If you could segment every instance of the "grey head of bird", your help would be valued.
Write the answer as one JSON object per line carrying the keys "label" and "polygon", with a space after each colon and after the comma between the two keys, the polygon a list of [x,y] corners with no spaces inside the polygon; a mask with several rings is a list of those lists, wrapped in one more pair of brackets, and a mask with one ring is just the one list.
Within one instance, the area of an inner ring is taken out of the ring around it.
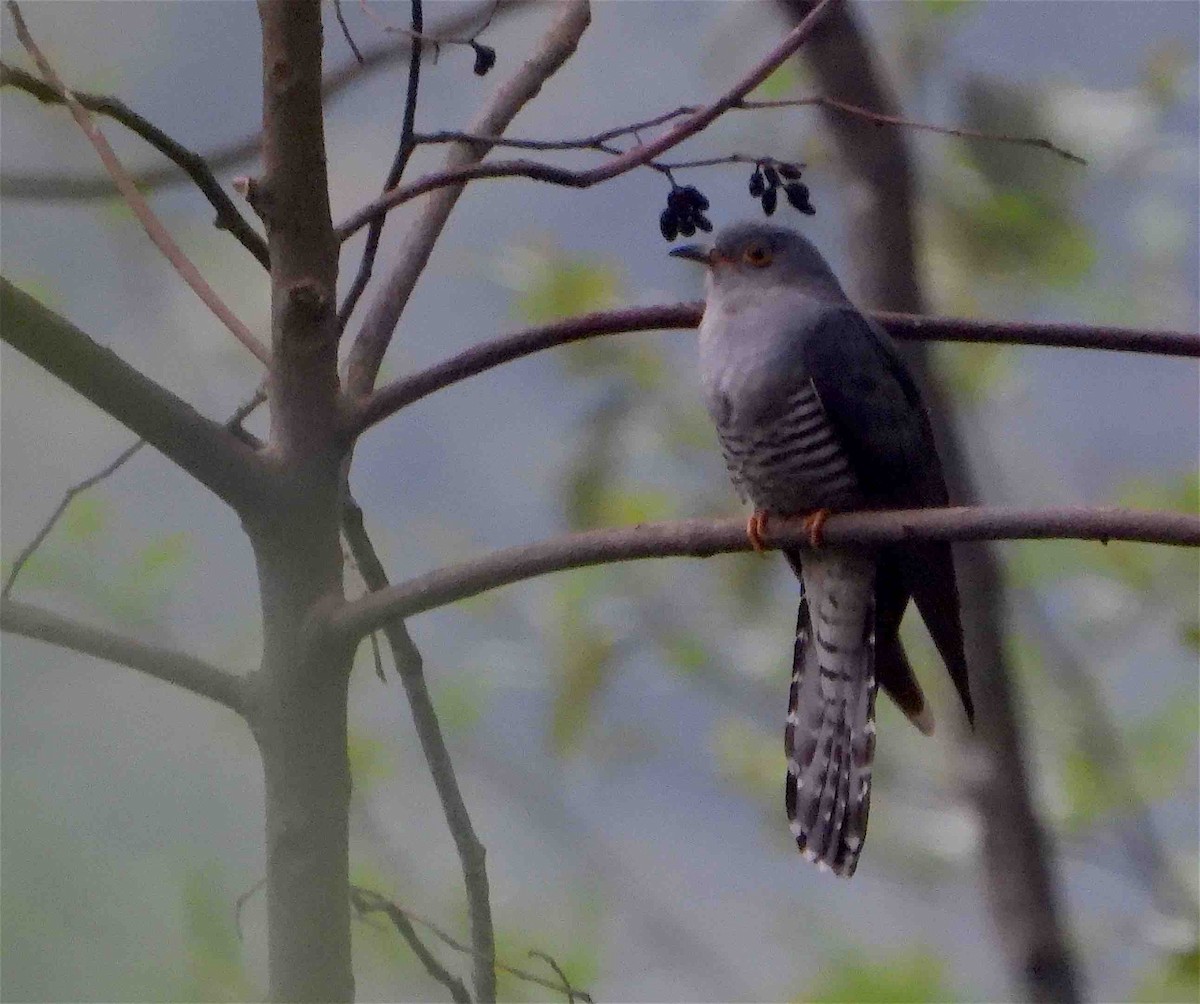
{"label": "grey head of bird", "polygon": [[844,302],[846,298],[839,282],[826,261],[813,244],[799,232],[780,226],[757,222],[742,222],[721,229],[711,247],[695,244],[672,249],[670,255],[707,265],[706,286],[709,298],[722,298],[732,291],[750,294],[780,288],[806,293],[816,298]]}

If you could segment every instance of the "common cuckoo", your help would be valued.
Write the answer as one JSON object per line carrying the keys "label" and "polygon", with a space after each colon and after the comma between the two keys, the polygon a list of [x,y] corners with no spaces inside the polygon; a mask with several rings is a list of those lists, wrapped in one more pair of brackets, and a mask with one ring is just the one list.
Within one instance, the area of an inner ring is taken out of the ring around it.
{"label": "common cuckoo", "polygon": [[875,742],[875,694],[879,684],[922,733],[932,733],[933,718],[899,639],[899,624],[910,599],[914,599],[956,686],[968,719],[973,718],[954,569],[948,543],[928,542],[882,547],[822,545],[819,530],[829,511],[943,506],[949,498],[930,423],[917,387],[887,335],[850,303],[832,271],[813,245],[794,230],[748,222],[722,230],[711,249],[693,245],[670,252],[706,265],[706,306],[699,332],[700,370],[706,398],[735,487],[755,507],[747,528],[756,550],[770,515],[805,516],[812,547],[784,551],[801,584],[785,736],[787,764],[785,803],[792,832],[803,856],[848,878],[855,871],[866,833]]}

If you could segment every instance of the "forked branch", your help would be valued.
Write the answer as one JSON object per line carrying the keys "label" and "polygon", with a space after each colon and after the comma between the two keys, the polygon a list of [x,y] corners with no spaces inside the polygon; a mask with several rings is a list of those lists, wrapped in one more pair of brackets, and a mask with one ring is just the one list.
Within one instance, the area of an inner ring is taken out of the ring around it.
{"label": "forked branch", "polygon": [[810,14],[731,88],[711,103],[690,114],[654,140],[637,146],[589,170],[575,171],[525,160],[465,165],[429,175],[409,185],[400,186],[358,211],[336,229],[343,240],[381,214],[419,195],[447,185],[458,185],[477,178],[525,177],[575,188],[586,188],[618,176],[647,163],[701,131],[727,111],[740,103],[807,40],[836,0],[821,0]]}
{"label": "forked branch", "polygon": [[19,39],[38,67],[45,81],[61,98],[99,157],[125,201],[141,224],[147,235],[185,282],[240,343],[265,365],[270,363],[270,353],[220,298],[153,212],[88,112],[68,89],[32,38],[15,0],[8,0],[7,5]]}
{"label": "forked branch", "polygon": [[230,430],[200,415],[191,406],[135,369],[66,320],[0,276],[0,313],[3,317],[0,338],[143,439],[235,509],[242,511],[269,503],[276,493],[275,479],[263,460]]}
{"label": "forked branch", "polygon": [[[475,560],[442,568],[346,604],[315,613],[311,629],[347,641],[384,626],[390,619],[410,616],[522,580],[556,571],[630,560],[674,556],[702,557],[750,550],[744,519],[729,518],[713,520],[695,519],[584,532],[498,551]],[[1200,547],[1200,517],[1181,513],[1111,508],[1082,508],[1028,509],[956,507],[941,509],[848,513],[831,516],[822,529],[825,544],[892,544],[920,540],[972,541],[1014,539],[1057,539],[1124,540]],[[765,543],[770,547],[806,547],[807,531],[799,521],[778,519],[771,524]]]}
{"label": "forked branch", "polygon": [[[270,268],[266,242],[243,216],[217,180],[210,166],[201,155],[184,146],[113,96],[73,92],[73,96],[84,109],[111,118],[139,136],[174,163],[194,182],[216,211],[215,226],[231,233],[265,268]],[[53,87],[19,68],[0,61],[0,86],[13,86],[48,104],[65,104],[64,96]]]}

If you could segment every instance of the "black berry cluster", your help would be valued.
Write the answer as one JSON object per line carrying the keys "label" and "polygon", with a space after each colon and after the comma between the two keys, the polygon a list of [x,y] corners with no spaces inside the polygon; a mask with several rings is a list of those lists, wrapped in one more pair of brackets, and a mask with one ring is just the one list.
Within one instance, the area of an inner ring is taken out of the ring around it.
{"label": "black berry cluster", "polygon": [[801,169],[797,164],[761,162],[756,165],[749,183],[749,192],[752,198],[761,200],[763,210],[766,216],[773,215],[778,203],[778,190],[782,187],[788,202],[797,210],[807,215],[815,215],[815,210],[812,206],[809,198],[810,194],[808,187],[800,181]]}
{"label": "black berry cluster", "polygon": [[472,40],[469,44],[473,47],[475,59],[473,70],[476,75],[484,76],[491,70],[497,59],[496,51],[491,47]]}
{"label": "black berry cluster", "polygon": [[660,227],[663,237],[668,241],[674,241],[677,236],[692,237],[698,229],[707,233],[712,231],[713,226],[705,214],[710,205],[709,200],[694,186],[673,186],[667,198],[667,206],[660,216]]}

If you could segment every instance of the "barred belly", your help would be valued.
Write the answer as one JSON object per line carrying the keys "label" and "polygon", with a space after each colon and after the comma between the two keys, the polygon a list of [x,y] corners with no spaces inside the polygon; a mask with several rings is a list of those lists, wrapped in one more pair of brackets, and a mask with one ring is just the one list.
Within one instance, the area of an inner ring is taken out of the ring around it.
{"label": "barred belly", "polygon": [[807,380],[787,400],[777,418],[753,423],[747,430],[725,425],[719,432],[726,463],[738,491],[757,507],[781,514],[795,513],[820,508],[840,509],[853,508],[861,504],[861,495],[855,475],[829,421],[813,383]]}

